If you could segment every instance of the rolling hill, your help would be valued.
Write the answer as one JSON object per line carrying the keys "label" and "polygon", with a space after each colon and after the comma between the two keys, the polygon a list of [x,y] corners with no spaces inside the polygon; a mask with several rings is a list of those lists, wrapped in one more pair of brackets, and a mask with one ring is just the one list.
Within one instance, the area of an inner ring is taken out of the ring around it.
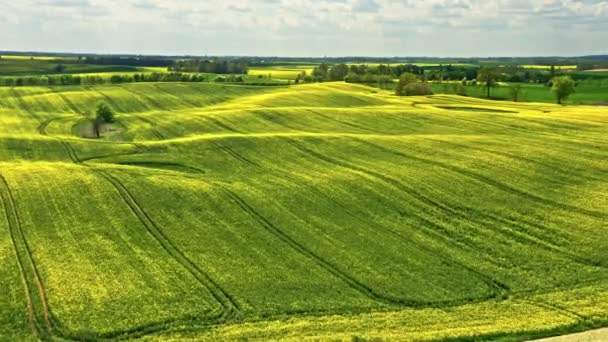
{"label": "rolling hill", "polygon": [[[300,339],[495,340],[519,340],[608,325],[608,199],[608,117],[604,108],[533,103],[496,102],[456,96],[396,97],[385,91],[341,82],[284,87],[263,87],[197,83],[144,83],[82,87],[34,87],[0,88],[0,229],[0,283],[0,340],[138,338],[153,340]],[[116,109],[118,121],[102,139],[85,139],[86,122],[100,100]]]}

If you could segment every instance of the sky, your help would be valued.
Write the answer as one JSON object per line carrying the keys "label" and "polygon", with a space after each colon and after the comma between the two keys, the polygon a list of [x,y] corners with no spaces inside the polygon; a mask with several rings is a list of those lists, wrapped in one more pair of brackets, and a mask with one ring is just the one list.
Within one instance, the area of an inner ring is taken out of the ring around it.
{"label": "sky", "polygon": [[594,54],[608,54],[608,1],[574,0],[279,0],[0,0],[0,50],[90,53],[115,53],[187,55],[328,56],[423,56],[446,57],[539,56],[576,56]]}

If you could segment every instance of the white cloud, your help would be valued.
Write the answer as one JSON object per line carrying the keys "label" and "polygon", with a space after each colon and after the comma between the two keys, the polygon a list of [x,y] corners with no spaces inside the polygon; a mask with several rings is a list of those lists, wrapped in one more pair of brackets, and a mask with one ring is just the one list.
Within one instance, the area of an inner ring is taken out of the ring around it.
{"label": "white cloud", "polygon": [[3,28],[0,32],[0,49],[56,51],[187,54],[302,55],[548,55],[556,54],[575,55],[607,52],[602,44],[608,40],[608,1],[570,0],[424,0],[225,0],[212,2],[193,0],[19,0],[0,0],[0,23]]}

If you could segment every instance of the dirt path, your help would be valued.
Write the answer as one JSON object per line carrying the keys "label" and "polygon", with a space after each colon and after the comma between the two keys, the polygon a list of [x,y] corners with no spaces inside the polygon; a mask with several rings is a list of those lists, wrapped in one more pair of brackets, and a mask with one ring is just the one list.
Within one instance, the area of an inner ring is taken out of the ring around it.
{"label": "dirt path", "polygon": [[590,331],[562,336],[543,339],[537,340],[532,341],[534,342],[599,342],[608,341],[608,328],[604,328],[602,329],[592,330]]}

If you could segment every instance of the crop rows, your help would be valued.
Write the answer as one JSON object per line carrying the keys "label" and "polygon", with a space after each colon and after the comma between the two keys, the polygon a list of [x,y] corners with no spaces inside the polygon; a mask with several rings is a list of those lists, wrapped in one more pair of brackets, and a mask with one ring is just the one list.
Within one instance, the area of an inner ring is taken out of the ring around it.
{"label": "crop rows", "polygon": [[[84,87],[2,89],[0,145],[0,196],[8,233],[0,245],[0,274],[13,274],[9,293],[19,293],[19,303],[0,293],[0,311],[21,303],[24,326],[18,336],[31,335],[41,339],[127,339],[146,337],[163,339],[314,338],[324,339],[365,338],[444,339],[455,338],[526,338],[607,324],[608,308],[590,302],[608,296],[606,242],[599,238],[605,231],[608,214],[606,193],[608,117],[598,108],[491,102],[453,96],[400,98],[363,86],[338,83],[272,88],[206,84],[149,83]],[[78,136],[78,127],[101,99],[114,108],[122,131],[110,139],[88,139]],[[524,322],[517,318],[534,311],[536,318]]]}

